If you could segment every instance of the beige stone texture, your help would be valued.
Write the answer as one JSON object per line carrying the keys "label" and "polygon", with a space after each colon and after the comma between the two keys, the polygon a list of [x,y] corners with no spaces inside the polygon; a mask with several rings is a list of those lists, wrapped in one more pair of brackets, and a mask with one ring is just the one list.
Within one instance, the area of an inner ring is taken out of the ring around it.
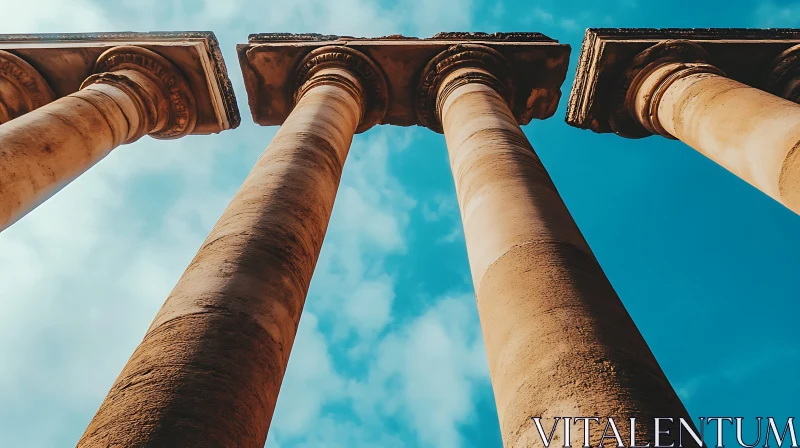
{"label": "beige stone texture", "polygon": [[[468,67],[462,57],[449,73],[445,70],[438,92],[438,106],[456,187],[504,446],[511,448],[540,446],[541,442],[531,417],[543,417],[548,432],[554,416],[615,416],[623,435],[629,433],[627,419],[633,417],[652,422],[652,417],[689,417],[686,411],[603,272],[565,206],[547,172],[511,113],[506,98],[498,92],[498,80],[488,68],[486,55],[477,58],[485,68]],[[572,446],[583,446],[582,425],[574,425],[571,434]],[[599,442],[604,427],[591,426],[592,444]],[[653,439],[652,423],[638,435],[639,441]],[[553,446],[563,446],[563,427],[559,425]]]}
{"label": "beige stone texture", "polygon": [[316,65],[298,91],[299,101],[242,185],[170,295],[79,442],[78,447],[138,446],[262,448],[264,444],[313,272],[321,248],[351,140],[365,114],[363,82],[345,67],[353,52],[342,50],[309,62]]}

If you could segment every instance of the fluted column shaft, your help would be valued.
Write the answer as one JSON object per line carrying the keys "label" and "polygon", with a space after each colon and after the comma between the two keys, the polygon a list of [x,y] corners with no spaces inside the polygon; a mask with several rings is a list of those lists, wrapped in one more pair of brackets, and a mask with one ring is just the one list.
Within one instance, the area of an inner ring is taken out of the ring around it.
{"label": "fluted column shaft", "polygon": [[762,90],[748,86],[728,78],[710,64],[674,62],[662,63],[655,62],[640,74],[635,86],[630,93],[635,115],[644,126],[653,132],[682,141],[795,212],[800,214],[800,105]]}
{"label": "fluted column shaft", "polygon": [[79,442],[80,447],[122,446],[263,447],[314,268],[322,245],[349,146],[364,113],[363,91],[359,80],[342,67],[317,69],[302,89],[299,101],[242,185],[170,295]]}
{"label": "fluted column shaft", "polygon": [[[170,138],[186,134],[193,129],[195,113],[190,91],[179,92],[176,96],[169,97],[173,92],[158,78],[149,73],[151,65],[140,70],[130,64],[119,67],[110,62],[134,54],[159,65],[163,73],[173,69],[170,63],[153,52],[135,47],[118,47],[104,53],[97,65],[108,70],[94,75],[87,79],[81,90],[56,100],[0,125],[0,231],[8,227],[122,144],[132,142],[148,133],[170,133]],[[170,74],[176,85],[186,84],[179,73]],[[177,102],[182,111],[172,110]]]}
{"label": "fluted column shaft", "polygon": [[[443,80],[439,92],[440,117],[447,143],[463,224],[504,446],[517,448],[539,446],[542,442],[531,417],[544,417],[545,433],[549,432],[554,417],[614,416],[623,435],[629,416],[652,422],[652,417],[687,417],[687,413],[590,250],[542,164],[517,123],[504,98],[491,84],[492,74],[479,68],[458,68]],[[572,446],[583,446],[583,428],[577,424],[571,431]],[[597,444],[604,428],[595,423],[591,428],[591,444]],[[652,439],[652,424],[637,435],[638,441]],[[563,446],[563,426],[559,424],[553,446]],[[613,446],[613,439],[603,443]]]}

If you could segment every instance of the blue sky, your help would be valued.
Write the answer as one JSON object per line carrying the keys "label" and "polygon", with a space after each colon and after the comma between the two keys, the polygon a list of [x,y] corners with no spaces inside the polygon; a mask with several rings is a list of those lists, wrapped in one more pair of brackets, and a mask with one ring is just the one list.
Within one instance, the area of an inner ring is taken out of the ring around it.
{"label": "blue sky", "polygon": [[[164,142],[147,138],[119,149],[0,236],[0,446],[49,447],[74,445],[176,281],[276,130],[252,125],[233,47],[255,32],[313,32],[371,36],[400,33],[425,37],[440,31],[540,31],[573,46],[571,68],[557,116],[524,128],[601,264],[692,416],[787,416],[797,412],[800,403],[797,282],[800,265],[800,218],[684,145],[656,137],[635,141],[571,128],[563,122],[564,108],[585,27],[800,27],[800,0],[650,2],[642,0],[505,2],[408,0],[373,2],[366,0],[289,0],[278,2],[236,0],[0,1],[1,32],[59,32],[185,30],[215,30],[223,49],[244,118],[239,130]],[[267,447],[501,447],[500,439],[451,175],[442,136],[420,128],[378,127],[354,139],[329,229],[306,306],[269,437]]]}

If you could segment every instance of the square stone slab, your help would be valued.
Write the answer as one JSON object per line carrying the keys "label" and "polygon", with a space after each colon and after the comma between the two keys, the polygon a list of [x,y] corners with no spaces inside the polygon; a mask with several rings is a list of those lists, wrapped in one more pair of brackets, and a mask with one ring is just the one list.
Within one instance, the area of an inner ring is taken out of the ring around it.
{"label": "square stone slab", "polygon": [[[516,95],[514,113],[520,124],[526,124],[533,118],[543,119],[554,115],[561,94],[560,87],[565,79],[571,48],[539,33],[440,33],[431,38],[423,39],[396,35],[378,38],[359,38],[313,34],[256,34],[249,36],[249,43],[238,45],[237,50],[254,121],[265,126],[282,124],[293,107],[294,71],[304,57],[315,48],[331,45],[343,45],[358,50],[373,60],[385,74],[389,92],[388,110],[382,124],[405,126],[419,125],[415,109],[419,79],[427,63],[435,56],[452,45],[459,43],[482,44],[499,51],[511,64],[515,72]],[[534,99],[538,99],[536,107],[530,107]]]}
{"label": "square stone slab", "polygon": [[34,34],[0,35],[0,50],[4,50],[19,56],[39,71],[46,80],[57,97],[62,97],[77,91],[84,80],[90,75],[98,56],[109,48],[120,45],[135,45],[151,50],[168,59],[181,70],[195,94],[198,112],[197,124],[192,134],[210,134],[237,127],[241,121],[233,91],[216,37],[212,32],[160,32],[148,33],[122,32],[117,33],[65,34]]}
{"label": "square stone slab", "polygon": [[613,132],[608,125],[609,102],[621,79],[623,72],[634,57],[642,51],[662,41],[677,39],[698,43],[708,52],[709,62],[724,71],[728,77],[757,88],[763,88],[764,78],[773,60],[783,51],[800,43],[800,29],[622,29],[599,28],[587,30],[582,46],[575,78],[569,100],[566,119],[570,125],[602,133]]}

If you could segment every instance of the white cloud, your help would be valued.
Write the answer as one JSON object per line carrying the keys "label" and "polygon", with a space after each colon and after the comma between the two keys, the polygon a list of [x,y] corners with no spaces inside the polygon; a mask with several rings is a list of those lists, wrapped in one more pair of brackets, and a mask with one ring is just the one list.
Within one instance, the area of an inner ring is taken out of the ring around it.
{"label": "white cloud", "polygon": [[382,340],[378,346],[366,381],[351,383],[355,407],[363,420],[368,421],[378,415],[397,415],[409,423],[421,445],[444,448],[462,446],[462,441],[458,426],[473,418],[476,388],[488,386],[488,370],[476,312],[472,295],[442,298],[425,313]]}
{"label": "white cloud", "polygon": [[273,425],[280,434],[290,437],[303,435],[318,422],[323,405],[343,398],[344,379],[335,372],[325,337],[319,330],[317,316],[307,311],[302,317],[302,322],[298,329],[295,347],[299,350],[293,350],[280,395],[289,398],[280,400],[281,405],[273,420]]}
{"label": "white cloud", "polygon": [[784,4],[776,4],[775,2],[767,0],[760,3],[756,9],[754,17],[756,26],[763,27],[792,27],[800,25],[800,2],[796,2]]}
{"label": "white cloud", "polygon": [[580,27],[575,19],[567,17],[557,17],[552,13],[540,7],[533,7],[527,20],[529,21],[548,26],[556,27],[569,32],[579,31]]}
{"label": "white cloud", "polygon": [[3,12],[0,16],[0,30],[4,33],[47,33],[99,31],[106,30],[112,22],[110,17],[88,0],[75,0],[68,2],[60,0],[40,0],[36,2],[24,1],[5,1],[1,6]]}
{"label": "white cloud", "polygon": [[377,280],[365,280],[358,285],[355,290],[350,291],[344,305],[344,315],[362,334],[381,330],[389,323],[391,308],[394,298],[394,294],[392,282],[386,275]]}
{"label": "white cloud", "polygon": [[[748,357],[748,362],[743,363],[740,356],[733,357],[717,363],[717,367],[707,372],[703,372],[675,385],[676,392],[682,400],[688,404],[697,399],[707,387],[728,383],[733,390],[743,382],[756,376],[766,373],[800,357],[800,351],[791,346],[777,344],[769,347],[760,347],[756,350],[749,350],[756,355]],[[742,348],[742,352],[747,352],[748,350]]]}
{"label": "white cloud", "polygon": [[378,130],[368,136],[356,136],[347,161],[320,259],[316,269],[308,302],[319,314],[344,313],[341,324],[334,328],[336,338],[343,338],[354,332],[363,337],[375,337],[390,322],[390,313],[394,298],[394,275],[384,269],[384,261],[389,255],[402,253],[406,250],[405,238],[411,209],[416,205],[414,200],[407,196],[399,182],[388,172],[389,151],[400,151],[407,142],[402,135],[407,130]]}

